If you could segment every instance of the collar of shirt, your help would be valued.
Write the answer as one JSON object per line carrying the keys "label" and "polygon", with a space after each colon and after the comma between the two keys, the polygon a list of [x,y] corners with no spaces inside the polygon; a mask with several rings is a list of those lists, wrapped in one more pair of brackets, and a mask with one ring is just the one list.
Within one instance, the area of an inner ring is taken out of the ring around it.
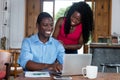
{"label": "collar of shirt", "polygon": [[[32,37],[32,41],[35,43],[38,42],[42,44],[44,43],[40,41],[38,35],[39,34],[34,34],[36,35]],[[50,35],[49,40],[44,44],[52,44],[52,37]]]}

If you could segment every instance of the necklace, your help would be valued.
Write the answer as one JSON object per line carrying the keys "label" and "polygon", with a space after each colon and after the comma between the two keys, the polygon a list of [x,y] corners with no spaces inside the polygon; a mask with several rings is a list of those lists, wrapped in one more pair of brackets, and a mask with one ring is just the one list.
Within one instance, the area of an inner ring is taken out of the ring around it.
{"label": "necklace", "polygon": [[73,27],[71,25],[70,29],[73,30]]}

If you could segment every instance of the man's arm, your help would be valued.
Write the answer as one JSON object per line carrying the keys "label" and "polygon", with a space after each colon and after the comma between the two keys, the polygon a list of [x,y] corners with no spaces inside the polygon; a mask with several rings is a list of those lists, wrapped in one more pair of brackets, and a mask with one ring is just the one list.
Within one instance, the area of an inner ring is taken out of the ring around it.
{"label": "man's arm", "polygon": [[62,67],[58,62],[53,63],[55,64],[50,64],[38,63],[34,62],[30,60],[29,60],[26,65],[26,69],[30,70],[31,71],[36,71],[46,69],[54,71],[61,71]]}
{"label": "man's arm", "polygon": [[29,60],[26,65],[26,69],[33,71],[39,70],[46,69],[53,66],[51,65],[53,64],[47,64],[41,63],[37,63],[30,60]]}

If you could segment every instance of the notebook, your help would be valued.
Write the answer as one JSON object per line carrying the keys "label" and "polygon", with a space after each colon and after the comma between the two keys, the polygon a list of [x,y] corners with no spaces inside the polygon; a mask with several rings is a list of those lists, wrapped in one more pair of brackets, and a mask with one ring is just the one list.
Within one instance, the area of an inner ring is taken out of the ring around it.
{"label": "notebook", "polygon": [[35,71],[26,71],[25,73],[25,77],[50,77],[50,76],[49,72],[45,72]]}
{"label": "notebook", "polygon": [[81,75],[82,73],[82,68],[88,66],[86,65],[91,65],[92,55],[93,54],[65,54],[64,56],[64,60],[62,73],[63,77],[65,75]]}

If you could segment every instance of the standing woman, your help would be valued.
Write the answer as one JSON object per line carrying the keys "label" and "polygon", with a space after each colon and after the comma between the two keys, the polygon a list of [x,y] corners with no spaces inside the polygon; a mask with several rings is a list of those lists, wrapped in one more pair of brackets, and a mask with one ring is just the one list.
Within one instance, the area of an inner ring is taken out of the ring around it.
{"label": "standing woman", "polygon": [[65,51],[68,54],[75,53],[75,54],[79,53],[76,51],[81,48],[83,44],[87,43],[89,39],[90,34],[93,28],[93,14],[91,9],[89,5],[85,2],[76,2],[78,3],[74,3],[65,13],[64,17],[60,17],[57,21],[55,27],[55,29],[53,33],[53,37],[57,39],[64,45]]}

